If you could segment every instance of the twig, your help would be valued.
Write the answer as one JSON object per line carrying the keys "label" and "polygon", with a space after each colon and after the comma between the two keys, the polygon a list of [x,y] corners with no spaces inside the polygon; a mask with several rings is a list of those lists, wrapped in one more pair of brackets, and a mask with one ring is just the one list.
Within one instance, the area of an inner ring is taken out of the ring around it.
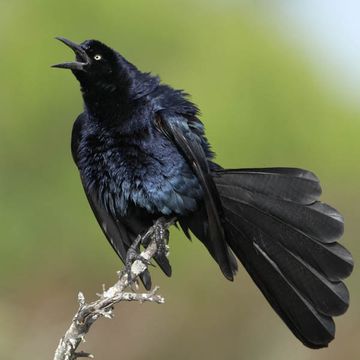
{"label": "twig", "polygon": [[146,270],[151,259],[156,255],[157,249],[157,245],[154,236],[159,222],[162,221],[162,226],[166,229],[174,223],[176,219],[172,219],[165,223],[160,219],[142,236],[137,238],[137,241],[146,242],[146,240],[151,239],[145,250],[141,252],[140,256],[148,261],[143,262],[137,259],[131,264],[131,279],[128,279],[128,274],[124,271],[118,273],[119,279],[113,286],[106,290],[104,289],[98,300],[86,304],[84,296],[80,291],[78,295],[79,308],[74,317],[69,328],[61,339],[54,355],[54,360],[74,360],[78,358],[93,358],[92,354],[84,352],[76,352],[77,349],[81,342],[85,340],[85,336],[89,331],[92,324],[100,317],[113,318],[113,308],[115,304],[124,301],[152,302],[160,304],[164,303],[164,298],[156,293],[159,288],[155,287],[151,292],[145,293],[125,292],[124,290],[133,284],[139,276]]}

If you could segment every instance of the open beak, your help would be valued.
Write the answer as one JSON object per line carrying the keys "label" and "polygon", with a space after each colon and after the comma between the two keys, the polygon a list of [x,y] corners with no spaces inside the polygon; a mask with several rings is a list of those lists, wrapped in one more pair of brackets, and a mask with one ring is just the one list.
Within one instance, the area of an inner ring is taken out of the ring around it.
{"label": "open beak", "polygon": [[69,40],[62,37],[56,37],[56,39],[62,42],[73,50],[76,56],[76,61],[72,62],[66,62],[58,64],[52,65],[52,67],[83,71],[88,64],[90,63],[90,59],[89,57],[81,46]]}

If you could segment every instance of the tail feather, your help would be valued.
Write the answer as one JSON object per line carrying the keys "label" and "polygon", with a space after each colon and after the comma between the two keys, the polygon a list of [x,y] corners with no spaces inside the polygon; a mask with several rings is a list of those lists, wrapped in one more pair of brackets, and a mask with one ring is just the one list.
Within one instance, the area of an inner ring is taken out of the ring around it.
{"label": "tail feather", "polygon": [[343,219],[337,211],[329,206],[317,201],[321,191],[318,179],[311,173],[304,170],[287,168],[222,170],[213,174],[223,208],[224,224],[228,244],[234,253],[242,263],[274,309],[298,338],[306,345],[313,348],[325,347],[333,338],[336,331],[332,316],[343,314],[347,310],[349,302],[348,290],[341,280],[348,277],[354,267],[350,253],[335,241],[343,234]]}
{"label": "tail feather", "polygon": [[[250,219],[258,228],[270,233],[285,247],[292,251],[300,257],[332,280],[339,280],[347,277],[351,273],[353,266],[351,255],[346,249],[334,241],[333,237],[334,231],[330,235],[333,240],[330,244],[321,240],[312,233],[315,231],[305,231],[310,226],[306,223],[302,226],[304,221],[303,216],[304,210],[309,212],[306,217],[312,216],[312,205],[307,207],[301,207],[301,211],[296,213],[295,211],[283,214],[264,210],[267,206],[266,199],[262,199],[261,205],[251,204],[235,198],[230,198],[225,195],[223,197],[223,206],[233,209],[237,209],[238,213],[244,217]],[[313,227],[317,227],[316,231],[321,233],[321,227],[324,226],[322,221],[315,222],[314,217],[311,221]],[[341,230],[337,229],[337,233],[342,233],[343,224],[339,224]],[[326,239],[322,233],[321,239]]]}
{"label": "tail feather", "polygon": [[[265,297],[273,308],[293,333],[300,340],[307,346],[313,348],[320,348],[325,346],[334,338],[335,330],[335,324],[331,317],[318,313],[310,303],[300,293],[291,283],[270,257],[255,244],[248,242],[245,235],[241,238],[242,229],[235,223],[228,221],[227,226],[229,237],[229,243],[231,247]],[[239,246],[239,241],[243,241],[243,245]]]}
{"label": "tail feather", "polygon": [[300,204],[280,199],[275,199],[265,195],[247,190],[234,190],[230,185],[229,187],[219,184],[218,188],[221,196],[234,199],[256,209],[262,210],[272,216],[282,220],[290,226],[294,226],[307,234],[316,238],[322,242],[335,242],[343,233],[344,229],[342,216],[337,211],[326,204],[318,202],[314,202],[308,205],[304,206]]}
{"label": "tail feather", "polygon": [[331,282],[323,275],[317,271],[303,259],[293,253],[289,250],[279,241],[276,233],[270,233],[264,230],[265,226],[260,227],[246,217],[246,208],[242,209],[238,204],[225,203],[225,208],[228,212],[233,214],[228,214],[235,222],[241,220],[243,227],[251,234],[257,234],[256,246],[270,257],[284,274],[287,274],[287,278],[312,302],[317,310],[326,315],[339,315],[345,312],[348,306],[349,296],[346,288],[342,282]]}
{"label": "tail feather", "polygon": [[215,175],[217,185],[221,185],[234,188],[237,191],[247,190],[256,193],[264,194],[269,197],[281,199],[303,204],[309,204],[315,201],[321,194],[321,187],[318,179],[313,173],[301,169],[291,168],[263,168],[261,169],[245,169],[223,170],[216,171]]}

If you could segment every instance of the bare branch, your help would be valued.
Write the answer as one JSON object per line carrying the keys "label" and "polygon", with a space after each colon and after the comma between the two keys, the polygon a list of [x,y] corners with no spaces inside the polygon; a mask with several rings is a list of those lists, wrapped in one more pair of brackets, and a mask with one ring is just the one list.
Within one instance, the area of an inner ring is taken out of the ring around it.
{"label": "bare branch", "polygon": [[151,240],[145,250],[141,252],[140,256],[145,260],[144,262],[138,259],[131,264],[131,279],[128,279],[128,274],[125,270],[118,273],[119,279],[113,286],[106,290],[104,288],[102,294],[99,295],[99,299],[90,303],[86,303],[83,293],[79,292],[78,296],[79,308],[65,334],[61,339],[54,355],[54,360],[74,360],[78,358],[93,358],[93,355],[85,352],[76,352],[77,348],[84,339],[93,323],[100,317],[113,318],[113,306],[122,301],[152,302],[160,304],[164,303],[164,298],[156,293],[159,288],[155,287],[152,291],[147,293],[125,292],[125,290],[136,282],[137,278],[146,270],[150,261],[157,254],[157,245],[154,235],[160,223],[164,230],[175,223],[175,218],[165,223],[163,219],[159,219],[143,236],[138,236],[136,242],[141,243],[146,242],[149,238]]}

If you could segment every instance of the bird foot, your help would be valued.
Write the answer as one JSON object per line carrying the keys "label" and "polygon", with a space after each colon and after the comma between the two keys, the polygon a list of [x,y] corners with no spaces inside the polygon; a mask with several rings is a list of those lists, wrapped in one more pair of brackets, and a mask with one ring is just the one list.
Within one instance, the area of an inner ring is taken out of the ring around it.
{"label": "bird foot", "polygon": [[139,236],[129,248],[126,256],[124,273],[127,274],[128,280],[131,285],[135,280],[135,279],[131,270],[132,266],[135,261],[139,261],[143,263],[143,264],[147,266],[151,265],[151,262],[140,255],[140,245],[141,239]]}

